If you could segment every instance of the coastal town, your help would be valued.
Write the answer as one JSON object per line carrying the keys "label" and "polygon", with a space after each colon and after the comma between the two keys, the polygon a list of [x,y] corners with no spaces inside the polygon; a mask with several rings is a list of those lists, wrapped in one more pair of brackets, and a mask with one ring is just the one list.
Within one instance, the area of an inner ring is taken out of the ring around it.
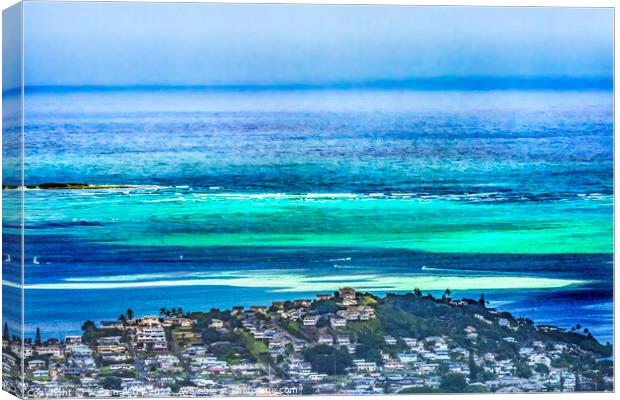
{"label": "coastal town", "polygon": [[[4,389],[25,397],[246,396],[323,394],[482,393],[605,391],[613,390],[613,366],[611,345],[599,343],[586,328],[577,325],[570,329],[536,325],[533,321],[491,308],[482,296],[478,299],[453,299],[449,289],[439,298],[418,290],[404,294],[387,294],[384,298],[343,287],[333,293],[319,294],[315,298],[273,302],[270,306],[233,307],[229,310],[213,309],[207,312],[188,312],[180,308],[161,309],[157,315],[137,316],[129,309],[114,320],[83,323],[82,334],[42,340],[40,330],[23,344],[20,338],[12,336],[5,324],[3,340]],[[25,385],[21,387],[21,372],[25,373]]]}

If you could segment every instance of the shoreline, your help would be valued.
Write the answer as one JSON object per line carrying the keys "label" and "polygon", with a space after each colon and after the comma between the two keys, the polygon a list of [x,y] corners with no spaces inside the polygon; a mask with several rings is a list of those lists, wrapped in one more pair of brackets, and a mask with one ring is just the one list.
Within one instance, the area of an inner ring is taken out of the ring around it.
{"label": "shoreline", "polygon": [[[242,391],[255,395],[275,390],[299,390],[285,394],[328,394],[451,393],[523,391],[528,392],[559,391],[607,391],[614,387],[608,367],[613,354],[611,345],[602,345],[580,323],[568,331],[551,325],[539,325],[527,318],[516,318],[510,313],[490,307],[483,293],[478,300],[466,298],[456,300],[448,289],[439,298],[418,289],[404,294],[386,293],[383,297],[345,287],[330,293],[320,293],[311,298],[272,302],[270,306],[235,306],[225,310],[195,311],[162,307],[157,315],[136,316],[131,308],[114,320],[82,323],[82,334],[42,340],[40,331],[21,348],[21,341],[12,340],[5,326],[3,345],[5,351],[18,364],[16,352],[28,350],[26,383],[31,390],[50,396],[60,386],[74,395],[118,393],[123,397],[135,389],[144,395],[188,394],[198,390],[217,395],[230,395]],[[97,382],[96,389],[83,387],[67,374],[87,374]],[[355,385],[361,378],[365,389]],[[272,382],[272,371],[279,378]]]}
{"label": "shoreline", "polygon": [[[270,307],[270,305],[307,300],[308,296],[303,299],[292,299],[268,300],[251,303],[254,305],[240,304],[221,309],[222,311],[229,311],[235,309],[242,309],[254,307]],[[505,310],[506,306],[515,303],[515,300],[498,300],[486,302],[489,309],[508,314],[514,319],[531,319],[524,316],[514,317],[511,312]],[[371,291],[363,289],[353,289],[360,293],[364,293],[379,298],[393,296],[407,296],[412,293],[402,290],[398,290],[393,292],[388,290],[380,291],[384,295],[371,293]],[[460,300],[450,299],[452,301],[447,304],[463,305],[466,303],[476,302],[470,298],[464,297]],[[425,290],[426,296],[431,299],[436,299],[433,293],[439,293],[443,290],[433,289]],[[569,329],[551,324],[541,324],[541,326],[552,328],[559,331],[566,331]],[[305,292],[311,295],[310,298],[314,300],[324,298],[326,294],[316,293],[312,296],[313,292]],[[460,290],[456,289],[457,292],[464,292],[473,291],[473,289]],[[62,338],[48,337],[48,340],[59,340]],[[326,289],[321,292],[327,293],[331,293],[330,289]],[[606,301],[602,304],[613,304],[613,301],[609,302]],[[484,298],[484,287],[480,292]],[[220,309],[219,307],[212,307],[212,309]],[[153,313],[146,313],[145,316],[147,316]],[[27,336],[26,339],[34,339],[34,337],[29,338]],[[205,311],[194,311],[199,313]],[[65,335],[73,335],[69,333]],[[451,293],[453,291],[448,289]],[[337,289],[334,293],[339,291]],[[597,342],[599,341],[593,337]],[[602,345],[604,343],[598,342]]]}
{"label": "shoreline", "polygon": [[[54,301],[55,307],[70,307],[76,301],[83,301],[88,298],[81,295],[82,291],[37,291],[43,302],[31,306],[35,311],[26,322],[26,334],[33,335],[37,326],[42,327],[44,336],[61,337],[66,334],[79,334],[79,327],[84,320],[91,319],[96,321],[108,319],[117,315],[110,315],[110,309],[121,311],[128,306],[136,307],[141,314],[148,314],[157,310],[162,306],[170,307],[181,306],[186,309],[199,310],[212,308],[229,309],[240,304],[269,305],[274,301],[287,301],[297,298],[312,298],[316,291],[307,291],[291,293],[284,292],[277,296],[267,290],[257,291],[253,288],[215,287],[206,288],[196,287],[181,287],[172,292],[170,301],[162,303],[153,300],[143,304],[131,301],[131,295],[150,297],[157,289],[144,288],[115,290],[111,293],[117,298],[106,308],[97,308],[89,307],[84,311],[70,318],[66,317],[57,318],[48,322],[41,313],[47,308],[44,302],[51,296],[72,297],[60,302]],[[538,290],[519,291],[509,290],[483,290],[494,307],[520,317],[525,317],[563,328],[569,328],[576,322],[587,322],[595,335],[602,343],[613,342],[613,326],[607,319],[612,317],[608,305],[613,304],[611,299],[597,297],[590,302],[581,302],[572,306],[576,310],[570,311],[570,305],[566,303],[566,297],[577,292],[568,288],[567,292],[562,288],[552,290],[561,297],[555,297],[542,308],[537,304],[549,293]],[[468,297],[477,297],[481,291],[473,289],[465,291],[454,290],[457,296]],[[385,290],[381,291],[369,290],[378,295],[383,295],[388,292],[403,294],[407,290]],[[175,302],[177,296],[188,296],[187,301]],[[434,295],[440,295],[443,290],[426,290]],[[205,298],[199,299],[204,290],[208,290],[209,295]],[[554,307],[558,307],[563,311],[553,314]],[[237,295],[237,301],[227,297]],[[42,321],[38,326],[36,321]]]}

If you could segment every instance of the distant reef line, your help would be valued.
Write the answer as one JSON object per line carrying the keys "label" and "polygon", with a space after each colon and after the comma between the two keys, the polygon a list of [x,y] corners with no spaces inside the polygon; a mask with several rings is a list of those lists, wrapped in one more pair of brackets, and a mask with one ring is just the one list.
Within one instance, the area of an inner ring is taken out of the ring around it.
{"label": "distant reef line", "polygon": [[[71,189],[115,189],[138,188],[147,187],[142,185],[93,185],[85,183],[66,183],[47,182],[39,184],[27,185],[24,187],[27,189],[34,189],[49,190],[60,189],[64,190]],[[17,185],[3,185],[3,190],[19,189],[21,187]]]}

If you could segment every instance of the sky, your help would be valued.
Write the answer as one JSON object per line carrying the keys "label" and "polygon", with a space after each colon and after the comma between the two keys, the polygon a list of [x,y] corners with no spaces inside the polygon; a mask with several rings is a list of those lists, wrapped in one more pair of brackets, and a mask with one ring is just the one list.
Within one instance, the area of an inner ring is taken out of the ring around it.
{"label": "sky", "polygon": [[611,79],[613,75],[613,9],[374,6],[123,3],[97,3],[27,2],[24,7],[24,32],[25,82],[26,86],[67,85],[120,86],[143,85],[281,85],[285,84],[324,85],[344,83],[449,77],[468,78],[596,78]]}

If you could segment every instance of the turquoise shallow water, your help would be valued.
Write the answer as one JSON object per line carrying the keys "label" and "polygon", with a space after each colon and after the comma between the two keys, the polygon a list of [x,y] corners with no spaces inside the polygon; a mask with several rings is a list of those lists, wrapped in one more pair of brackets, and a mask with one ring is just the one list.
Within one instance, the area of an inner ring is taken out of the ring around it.
{"label": "turquoise shallow water", "polygon": [[564,194],[561,199],[530,199],[499,192],[485,192],[449,195],[437,195],[413,193],[315,193],[301,194],[263,193],[234,193],[221,190],[188,187],[52,191],[32,190],[27,193],[29,231],[101,243],[112,241],[116,244],[156,248],[164,246],[204,247],[242,244],[246,246],[310,247],[325,246],[406,249],[433,252],[524,254],[585,253],[610,253],[612,248],[612,196],[600,194]]}
{"label": "turquoise shallow water", "polygon": [[[76,332],[84,319],[110,319],[130,307],[142,313],[155,312],[163,306],[198,310],[305,296],[347,285],[377,292],[452,288],[456,294],[477,297],[482,292],[502,307],[543,322],[569,327],[579,322],[604,341],[612,338],[613,316],[613,153],[612,96],[611,92],[521,91],[456,92],[374,91],[267,91],[128,90],[41,92],[26,95],[26,183],[71,182],[138,185],[134,188],[97,190],[30,190],[26,192],[26,333],[31,333],[40,325],[45,336]],[[17,222],[4,219],[5,247],[11,250]],[[5,273],[5,294],[11,297],[17,276]]]}

